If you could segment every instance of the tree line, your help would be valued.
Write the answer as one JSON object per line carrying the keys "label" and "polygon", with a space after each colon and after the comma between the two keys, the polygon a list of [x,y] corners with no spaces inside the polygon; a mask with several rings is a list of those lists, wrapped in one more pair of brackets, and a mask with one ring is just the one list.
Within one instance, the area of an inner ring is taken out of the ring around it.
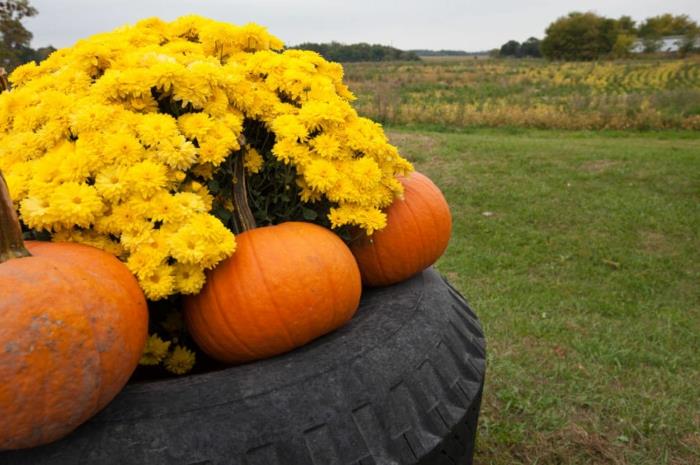
{"label": "tree line", "polygon": [[354,44],[344,44],[337,42],[329,43],[303,43],[289,48],[315,51],[329,61],[342,62],[381,61],[416,61],[420,59],[415,52],[404,51],[393,47],[375,44],[360,43]]}
{"label": "tree line", "polygon": [[630,16],[622,16],[617,19],[604,17],[592,12],[571,12],[566,16],[558,18],[547,27],[544,38],[540,41],[533,37],[522,43],[512,40],[505,43],[498,52],[499,56],[512,57],[542,56],[556,60],[593,60],[603,58],[622,58],[630,55],[635,45],[647,54],[659,51],[664,37],[674,36],[678,46],[678,53],[683,56],[700,48],[700,26],[687,15],[664,14],[648,18],[638,25]]}
{"label": "tree line", "polygon": [[[645,19],[639,25],[629,16],[622,16],[617,19],[604,17],[592,12],[572,12],[553,21],[547,28],[543,40],[531,37],[521,43],[511,39],[495,51],[496,55],[507,57],[543,57],[556,60],[594,60],[607,57],[616,58],[630,56],[633,47],[648,52],[658,52],[664,37],[675,36],[679,46],[678,53],[682,56],[700,49],[700,26],[687,15],[663,14]],[[50,46],[34,50],[29,46],[33,35],[22,24],[23,19],[34,16],[39,12],[27,0],[2,0],[0,4],[0,67],[9,72],[21,64],[31,61],[41,61],[56,49]],[[329,43],[303,43],[291,48],[315,51],[328,60],[340,62],[379,61],[420,61],[419,55],[470,55],[466,52],[454,50],[431,51],[427,50],[404,51],[390,46],[364,43],[347,44],[333,42]]]}

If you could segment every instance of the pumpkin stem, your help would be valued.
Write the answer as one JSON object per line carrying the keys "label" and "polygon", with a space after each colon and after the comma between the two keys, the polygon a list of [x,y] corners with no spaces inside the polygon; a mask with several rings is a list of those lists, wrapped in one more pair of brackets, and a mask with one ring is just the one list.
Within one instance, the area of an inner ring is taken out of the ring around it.
{"label": "pumpkin stem", "polygon": [[256,223],[248,202],[248,193],[246,183],[244,160],[242,151],[235,158],[233,162],[233,178],[234,228],[237,234],[256,228]]}
{"label": "pumpkin stem", "polygon": [[9,90],[10,86],[9,82],[8,82],[6,70],[4,68],[0,67],[0,93],[1,93],[6,90]]}
{"label": "pumpkin stem", "polygon": [[4,177],[0,170],[0,263],[16,258],[27,257],[31,255],[24,245],[23,237],[21,229],[13,203]]}

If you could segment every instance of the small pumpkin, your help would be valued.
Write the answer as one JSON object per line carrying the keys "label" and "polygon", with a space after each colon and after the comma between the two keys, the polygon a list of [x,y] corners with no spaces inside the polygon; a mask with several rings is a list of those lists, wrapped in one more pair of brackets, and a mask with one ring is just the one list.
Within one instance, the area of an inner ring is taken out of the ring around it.
{"label": "small pumpkin", "polygon": [[70,243],[23,242],[21,230],[4,179],[0,172],[0,380],[0,450],[33,447],[60,439],[103,408],[123,388],[139,361],[147,336],[148,313],[146,301],[133,275],[116,257],[92,247]]}
{"label": "small pumpkin", "polygon": [[188,297],[185,302],[185,318],[189,332],[202,350],[214,358],[227,363],[243,362],[273,356],[301,346],[343,325],[351,319],[358,307],[361,293],[361,281],[357,264],[345,243],[331,231],[318,225],[300,222],[288,222],[277,225],[251,229],[237,235],[237,248],[235,254],[208,273],[206,285],[198,295]]}
{"label": "small pumpkin", "polygon": [[361,235],[350,243],[350,248],[358,263],[364,284],[371,287],[386,286],[400,282],[423,270],[434,263],[444,252],[448,244],[451,233],[452,221],[448,204],[439,188],[426,176],[416,171],[405,177],[398,178],[404,187],[404,197],[394,201],[387,211],[387,226],[371,236]]}

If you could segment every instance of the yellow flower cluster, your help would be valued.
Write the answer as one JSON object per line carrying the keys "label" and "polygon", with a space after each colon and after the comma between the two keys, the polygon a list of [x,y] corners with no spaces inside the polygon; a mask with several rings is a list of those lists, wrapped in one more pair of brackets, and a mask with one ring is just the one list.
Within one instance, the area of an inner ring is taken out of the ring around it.
{"label": "yellow flower cluster", "polygon": [[304,203],[325,198],[332,203],[329,218],[333,226],[356,225],[370,233],[385,226],[383,211],[403,190],[394,177],[413,169],[388,142],[380,126],[357,115],[350,105],[353,96],[342,82],[342,66],[328,62],[315,53],[283,49],[283,43],[257,25],[236,26],[189,15],[169,23],[154,18],[80,41],[70,48],[59,50],[41,63],[21,66],[10,76],[13,89],[0,95],[0,165],[25,225],[32,229],[49,231],[55,240],[68,240],[91,244],[121,257],[136,276],[148,298],[156,301],[174,293],[198,293],[205,280],[204,272],[235,251],[234,235],[211,213],[213,199],[207,187],[198,181],[207,180],[230,155],[243,156],[248,173],[260,171],[265,159],[241,138],[245,120],[261,122],[276,137],[272,152],[277,159],[295,166]]}
{"label": "yellow flower cluster", "polygon": [[139,362],[142,365],[154,365],[163,364],[167,370],[175,374],[184,374],[190,371],[194,365],[195,361],[195,354],[190,350],[182,346],[178,345],[170,351],[171,342],[162,340],[157,334],[152,334],[148,338],[141,358]]}

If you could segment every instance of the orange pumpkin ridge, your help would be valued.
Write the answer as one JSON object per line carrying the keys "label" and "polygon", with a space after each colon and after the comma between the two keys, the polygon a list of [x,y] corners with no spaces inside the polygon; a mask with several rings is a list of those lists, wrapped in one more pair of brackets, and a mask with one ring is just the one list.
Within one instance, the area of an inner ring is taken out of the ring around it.
{"label": "orange pumpkin ridge", "polygon": [[451,215],[446,201],[439,189],[425,176],[414,171],[409,176],[398,179],[404,186],[404,198],[396,200],[387,210],[387,226],[370,237],[362,236],[351,242],[350,247],[358,263],[362,276],[363,283],[368,286],[384,286],[394,284],[404,280],[433,264],[445,252],[451,232]]}
{"label": "orange pumpkin ridge", "polygon": [[104,407],[124,386],[138,363],[146,341],[148,317],[146,302],[135,278],[117,258],[98,249],[80,244],[27,242],[25,247],[4,180],[0,172],[0,366],[0,450],[31,447],[47,443],[65,436]]}
{"label": "orange pumpkin ridge", "polygon": [[[285,336],[290,347],[298,345],[293,336],[286,327],[283,322],[279,310],[279,305],[275,300],[275,294],[271,289],[265,273],[261,268],[260,261],[256,252],[256,239],[261,237],[259,233],[255,235],[250,235],[250,250],[253,264],[255,269],[258,274],[258,278],[263,287],[266,292],[264,293],[269,300],[269,307],[275,310],[274,321],[278,322],[281,329],[280,333]],[[263,246],[271,247],[273,245],[279,245],[275,242],[270,242],[270,239],[274,240],[274,237],[265,239]],[[278,250],[274,250],[274,256],[285,252]]]}

